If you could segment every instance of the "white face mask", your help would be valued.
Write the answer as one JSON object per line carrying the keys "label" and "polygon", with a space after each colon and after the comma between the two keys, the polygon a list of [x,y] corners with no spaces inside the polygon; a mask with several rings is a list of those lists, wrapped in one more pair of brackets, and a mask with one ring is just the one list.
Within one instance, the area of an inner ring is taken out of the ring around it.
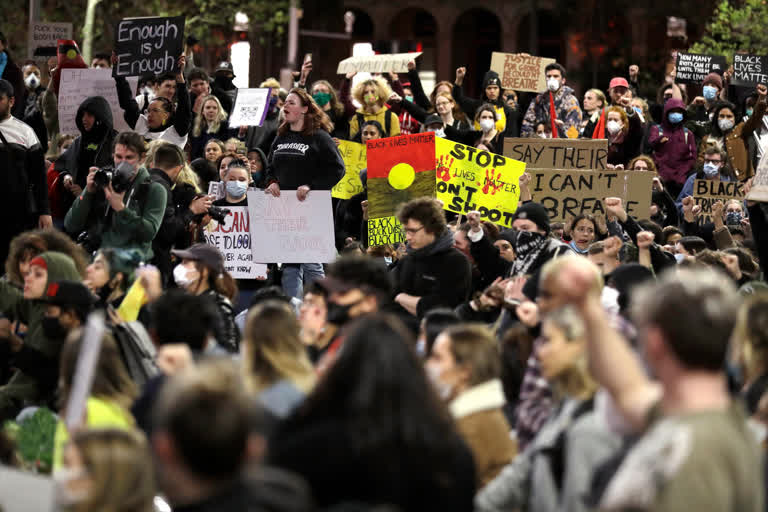
{"label": "white face mask", "polygon": [[185,288],[191,284],[196,280],[195,271],[191,271],[181,264],[178,264],[173,271],[173,275],[175,283],[180,287]]}
{"label": "white face mask", "polygon": [[619,122],[614,120],[611,120],[607,122],[606,127],[609,133],[613,135],[620,131],[621,127],[620,123]]}
{"label": "white face mask", "polygon": [[441,377],[441,371],[428,364],[425,367],[429,380],[433,385],[438,395],[442,401],[448,401],[451,397],[453,393],[453,385],[444,383]]}
{"label": "white face mask", "polygon": [[443,128],[439,128],[439,129],[434,130],[435,136],[443,138],[445,138],[445,132]]}
{"label": "white face mask", "polygon": [[479,124],[483,132],[488,132],[492,130],[495,124],[493,120],[487,119],[483,119],[479,121]]}
{"label": "white face mask", "polygon": [[721,131],[728,131],[733,128],[734,124],[734,121],[730,119],[719,119],[718,122],[718,127],[719,127]]}
{"label": "white face mask", "polygon": [[37,89],[40,84],[40,80],[38,78],[35,74],[31,74],[26,77],[25,82],[26,86],[31,90],[33,90]]}
{"label": "white face mask", "polygon": [[551,77],[547,79],[547,88],[552,92],[556,92],[560,87],[560,81],[556,78]]}

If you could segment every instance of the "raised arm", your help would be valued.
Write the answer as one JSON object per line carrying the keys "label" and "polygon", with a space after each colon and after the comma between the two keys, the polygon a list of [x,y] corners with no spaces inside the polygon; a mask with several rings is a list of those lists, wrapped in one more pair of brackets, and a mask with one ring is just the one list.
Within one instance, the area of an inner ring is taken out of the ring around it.
{"label": "raised arm", "polygon": [[179,135],[183,137],[188,133],[191,125],[192,115],[189,94],[186,85],[183,72],[187,58],[183,55],[179,59],[179,71],[176,76],[177,88],[177,96],[178,100],[175,115],[174,127]]}

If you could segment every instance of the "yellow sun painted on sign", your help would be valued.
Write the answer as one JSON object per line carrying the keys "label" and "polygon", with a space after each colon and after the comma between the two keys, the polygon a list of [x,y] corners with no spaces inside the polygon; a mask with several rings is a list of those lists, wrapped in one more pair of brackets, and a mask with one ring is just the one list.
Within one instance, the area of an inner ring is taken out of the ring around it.
{"label": "yellow sun painted on sign", "polygon": [[398,190],[403,190],[411,186],[415,178],[415,172],[413,167],[406,163],[399,163],[392,167],[388,176],[388,183],[394,188]]}

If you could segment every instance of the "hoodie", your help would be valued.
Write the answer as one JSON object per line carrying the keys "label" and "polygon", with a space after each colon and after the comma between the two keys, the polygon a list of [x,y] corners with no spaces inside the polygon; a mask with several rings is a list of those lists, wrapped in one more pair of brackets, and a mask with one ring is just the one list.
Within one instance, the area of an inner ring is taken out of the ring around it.
{"label": "hoodie", "polygon": [[[43,404],[53,398],[58,380],[58,360],[64,340],[54,340],[46,337],[42,328],[42,321],[46,306],[41,300],[28,300],[23,297],[23,292],[5,280],[0,280],[0,310],[28,326],[22,350],[14,355],[11,364],[19,370],[5,386],[0,387],[0,421],[13,416],[26,404]],[[78,272],[73,260],[66,254],[51,251],[40,254],[48,273],[46,286],[55,281],[68,280],[80,282],[82,278]]]}
{"label": "hoodie", "polygon": [[[503,98],[504,89],[501,86],[501,81],[498,74],[494,71],[490,70],[485,73],[483,80],[482,90],[480,99],[476,99],[468,98],[463,95],[463,90],[462,86],[454,84],[453,88],[452,95],[456,102],[468,117],[472,120],[478,108],[484,104],[489,103],[493,105],[497,115],[496,130],[504,135],[504,137],[519,137],[519,113],[511,107],[506,105]],[[486,89],[493,82],[499,86],[499,97],[495,100],[489,100],[486,95]],[[479,124],[475,123],[474,130],[480,130]]]}
{"label": "hoodie", "polygon": [[[649,133],[649,144],[654,152],[653,156],[660,176],[663,181],[676,183],[681,185],[685,183],[687,176],[692,170],[696,161],[697,151],[695,138],[692,132],[683,126],[685,121],[685,105],[681,99],[672,98],[666,102],[661,124],[652,126]],[[671,110],[680,110],[683,114],[683,121],[676,124],[669,123],[668,115]]]}

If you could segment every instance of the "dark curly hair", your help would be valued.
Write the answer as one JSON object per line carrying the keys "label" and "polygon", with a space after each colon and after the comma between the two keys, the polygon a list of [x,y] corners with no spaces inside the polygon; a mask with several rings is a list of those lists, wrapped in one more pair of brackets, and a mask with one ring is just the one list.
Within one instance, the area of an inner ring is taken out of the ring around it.
{"label": "dark curly hair", "polygon": [[88,264],[88,256],[83,248],[72,241],[66,234],[54,229],[39,229],[21,233],[12,240],[9,249],[9,255],[5,263],[6,274],[11,282],[19,286],[23,286],[23,277],[19,270],[19,264],[47,251],[55,251],[63,253],[71,257],[80,275],[84,278],[86,268]]}
{"label": "dark curly hair", "polygon": [[405,224],[410,218],[422,223],[426,232],[431,234],[438,235],[442,234],[446,228],[446,221],[442,209],[437,201],[432,198],[418,198],[401,205],[398,211],[397,216],[401,223]]}

